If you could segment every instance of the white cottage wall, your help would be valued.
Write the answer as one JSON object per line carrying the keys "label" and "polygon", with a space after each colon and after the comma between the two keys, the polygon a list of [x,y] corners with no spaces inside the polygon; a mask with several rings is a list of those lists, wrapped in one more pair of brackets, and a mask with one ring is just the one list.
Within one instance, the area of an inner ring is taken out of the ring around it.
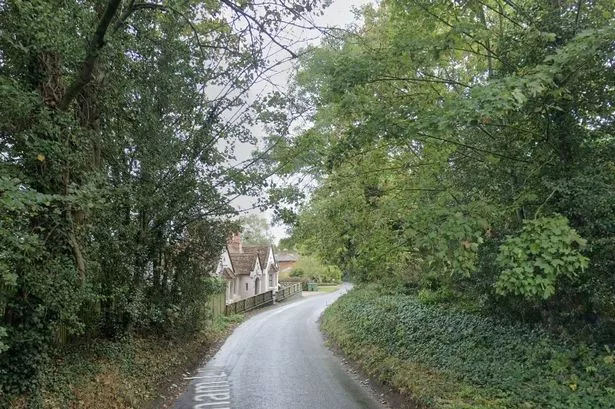
{"label": "white cottage wall", "polygon": [[254,295],[254,285],[253,280],[250,276],[246,275],[242,275],[241,277],[240,275],[239,288],[239,294],[241,298],[246,298]]}
{"label": "white cottage wall", "polygon": [[268,275],[267,270],[265,270],[262,275],[260,281],[260,293],[264,292],[268,290]]}

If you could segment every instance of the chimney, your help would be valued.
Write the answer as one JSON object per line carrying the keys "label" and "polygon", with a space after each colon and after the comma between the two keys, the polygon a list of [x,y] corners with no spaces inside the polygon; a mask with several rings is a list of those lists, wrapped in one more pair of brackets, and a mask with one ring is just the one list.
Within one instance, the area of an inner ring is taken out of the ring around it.
{"label": "chimney", "polygon": [[239,233],[234,233],[231,237],[228,242],[228,244],[229,252],[238,253],[242,253],[242,247],[241,238]]}

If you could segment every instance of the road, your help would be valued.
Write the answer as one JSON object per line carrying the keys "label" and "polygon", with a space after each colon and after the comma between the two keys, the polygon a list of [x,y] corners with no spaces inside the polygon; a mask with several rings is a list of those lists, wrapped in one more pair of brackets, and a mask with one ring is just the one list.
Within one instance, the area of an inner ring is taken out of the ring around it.
{"label": "road", "polygon": [[347,284],[341,290],[331,293],[288,300],[255,315],[241,324],[227,340],[215,356],[192,376],[187,390],[174,405],[174,409],[378,409],[383,407],[372,396],[370,392],[346,372],[338,361],[325,345],[318,327],[318,320],[324,309],[349,288]]}

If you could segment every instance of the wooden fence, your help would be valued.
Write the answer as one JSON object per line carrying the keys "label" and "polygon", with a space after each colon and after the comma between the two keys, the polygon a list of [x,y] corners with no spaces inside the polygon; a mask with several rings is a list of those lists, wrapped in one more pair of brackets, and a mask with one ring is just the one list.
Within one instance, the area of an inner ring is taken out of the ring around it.
{"label": "wooden fence", "polygon": [[[272,290],[226,305],[225,314],[228,315],[246,312],[266,305],[273,304],[273,291]],[[299,293],[302,291],[301,283],[294,283],[278,291],[275,296],[275,301],[281,301]]]}
{"label": "wooden fence", "polygon": [[301,292],[302,290],[302,283],[294,283],[280,290],[276,293],[276,301],[281,301],[294,295]]}
{"label": "wooden fence", "polygon": [[301,280],[281,281],[279,281],[280,286],[283,288],[289,287],[296,284],[301,284],[303,289],[303,290],[307,290],[307,282],[309,282],[302,279]]}
{"label": "wooden fence", "polygon": [[269,304],[273,304],[273,290],[272,290],[247,298],[246,298],[230,304],[226,305],[225,314],[228,315],[246,312],[259,307]]}
{"label": "wooden fence", "polygon": [[212,318],[214,319],[219,316],[225,314],[226,296],[225,292],[221,292],[223,293],[209,295],[208,305],[212,312]]}

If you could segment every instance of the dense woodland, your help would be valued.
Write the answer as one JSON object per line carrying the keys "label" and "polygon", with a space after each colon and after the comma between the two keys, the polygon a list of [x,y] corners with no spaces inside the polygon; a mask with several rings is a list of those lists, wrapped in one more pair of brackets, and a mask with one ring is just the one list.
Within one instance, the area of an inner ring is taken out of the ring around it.
{"label": "dense woodland", "polygon": [[36,397],[41,374],[48,365],[52,349],[67,342],[89,342],[138,334],[176,335],[201,330],[208,320],[207,297],[222,285],[208,276],[230,231],[238,227],[231,220],[235,212],[229,201],[238,195],[251,195],[262,189],[265,177],[255,160],[240,162],[233,157],[236,143],[256,142],[251,127],[257,120],[256,98],[247,99],[247,91],[257,82],[267,79],[272,67],[296,55],[289,48],[292,42],[278,38],[284,29],[317,8],[313,3],[275,3],[264,5],[251,2],[174,0],[157,1],[117,0],[1,0],[0,5],[0,401],[6,406],[9,397],[26,393]]}
{"label": "dense woodland", "polygon": [[363,29],[337,33],[301,60],[291,97],[279,104],[288,119],[299,113],[311,121],[310,128],[291,137],[272,139],[278,160],[288,164],[284,170],[315,186],[307,202],[296,215],[291,208],[277,209],[280,217],[295,223],[294,240],[325,261],[339,266],[359,282],[382,281],[430,300],[458,302],[470,308],[529,322],[542,322],[559,326],[593,325],[602,341],[615,340],[615,172],[614,108],[615,86],[615,3],[608,1],[384,1],[376,8],[365,8]]}

